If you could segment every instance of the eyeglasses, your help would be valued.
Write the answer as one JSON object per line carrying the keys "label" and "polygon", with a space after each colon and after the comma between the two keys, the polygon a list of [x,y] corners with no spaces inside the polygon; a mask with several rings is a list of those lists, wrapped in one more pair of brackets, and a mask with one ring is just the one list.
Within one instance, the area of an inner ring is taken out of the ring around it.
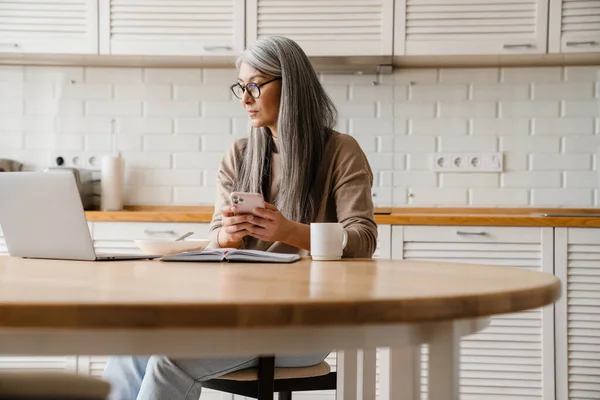
{"label": "eyeglasses", "polygon": [[242,99],[244,92],[248,91],[249,95],[254,99],[258,99],[261,94],[261,87],[267,84],[275,81],[281,79],[281,76],[260,84],[254,83],[255,82],[250,82],[244,86],[239,83],[233,84],[230,88],[233,93],[238,99]]}

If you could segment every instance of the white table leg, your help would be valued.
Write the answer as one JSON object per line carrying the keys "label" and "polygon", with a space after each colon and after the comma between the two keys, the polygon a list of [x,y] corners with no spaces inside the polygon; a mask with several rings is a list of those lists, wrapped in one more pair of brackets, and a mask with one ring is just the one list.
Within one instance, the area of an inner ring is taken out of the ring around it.
{"label": "white table leg", "polygon": [[459,354],[460,336],[453,322],[438,324],[432,328],[431,339],[429,342],[428,400],[454,400],[459,398]]}
{"label": "white table leg", "polygon": [[339,400],[357,400],[357,381],[359,377],[357,373],[358,369],[357,361],[358,361],[358,350],[338,350],[336,354],[337,356],[337,376],[336,399]]}
{"label": "white table leg", "polygon": [[379,378],[380,400],[419,400],[421,395],[420,390],[420,346],[411,346],[398,349],[380,348],[380,363]]}
{"label": "white table leg", "polygon": [[358,400],[376,400],[376,349],[363,350],[358,350],[357,369],[357,373],[358,379],[357,383],[358,389]]}

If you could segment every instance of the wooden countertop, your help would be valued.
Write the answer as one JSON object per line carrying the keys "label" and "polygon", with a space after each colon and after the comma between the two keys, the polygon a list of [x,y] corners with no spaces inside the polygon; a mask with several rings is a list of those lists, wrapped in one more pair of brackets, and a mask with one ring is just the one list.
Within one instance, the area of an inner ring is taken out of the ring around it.
{"label": "wooden countertop", "polygon": [[552,303],[560,297],[560,281],[550,274],[516,268],[418,261],[384,260],[347,260],[335,262],[314,262],[307,257],[294,264],[171,263],[158,261],[81,262],[75,261],[22,259],[0,256],[0,327],[97,329],[110,328],[228,328],[383,324],[387,323],[420,322],[487,316],[536,308]]}
{"label": "wooden countertop", "polygon": [[[600,227],[600,209],[550,208],[455,208],[395,207],[393,208],[377,208],[375,219],[378,224],[415,225],[502,226],[576,227]],[[208,223],[212,220],[213,207],[209,206],[128,206],[122,211],[111,212],[93,211],[86,211],[86,216],[89,221],[160,222],[187,222]],[[589,217],[554,216],[550,217],[541,216],[536,214],[547,212],[561,213],[589,214]]]}

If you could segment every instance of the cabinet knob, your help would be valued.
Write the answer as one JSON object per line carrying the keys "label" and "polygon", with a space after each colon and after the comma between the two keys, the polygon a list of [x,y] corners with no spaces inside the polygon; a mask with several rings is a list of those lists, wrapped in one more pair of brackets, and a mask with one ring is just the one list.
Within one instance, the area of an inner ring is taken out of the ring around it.
{"label": "cabinet knob", "polygon": [[13,48],[18,48],[21,46],[17,43],[0,43],[0,48],[12,47]]}
{"label": "cabinet knob", "polygon": [[202,48],[206,51],[220,51],[218,50],[227,51],[232,51],[233,49],[233,47],[232,46],[222,45],[206,45]]}
{"label": "cabinet knob", "polygon": [[569,41],[565,43],[567,47],[568,46],[595,46],[600,44],[596,41]]}
{"label": "cabinet knob", "polygon": [[503,47],[505,49],[509,49],[526,48],[532,48],[536,47],[532,44],[528,43],[524,44],[504,44]]}
{"label": "cabinet knob", "polygon": [[483,231],[475,232],[461,231],[457,230],[456,233],[458,235],[463,235],[467,236],[469,235],[480,236],[486,236],[487,234],[487,233]]}
{"label": "cabinet knob", "polygon": [[172,230],[155,230],[145,229],[144,232],[145,233],[149,235],[165,234],[174,235],[176,234],[176,232]]}

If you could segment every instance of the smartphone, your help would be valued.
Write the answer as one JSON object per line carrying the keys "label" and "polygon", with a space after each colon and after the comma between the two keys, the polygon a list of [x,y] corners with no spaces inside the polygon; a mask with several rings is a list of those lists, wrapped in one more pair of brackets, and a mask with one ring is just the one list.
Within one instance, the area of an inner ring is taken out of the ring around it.
{"label": "smartphone", "polygon": [[230,197],[231,205],[237,207],[236,214],[253,214],[253,210],[256,208],[264,208],[264,199],[261,193],[257,193],[237,192],[231,192]]}

